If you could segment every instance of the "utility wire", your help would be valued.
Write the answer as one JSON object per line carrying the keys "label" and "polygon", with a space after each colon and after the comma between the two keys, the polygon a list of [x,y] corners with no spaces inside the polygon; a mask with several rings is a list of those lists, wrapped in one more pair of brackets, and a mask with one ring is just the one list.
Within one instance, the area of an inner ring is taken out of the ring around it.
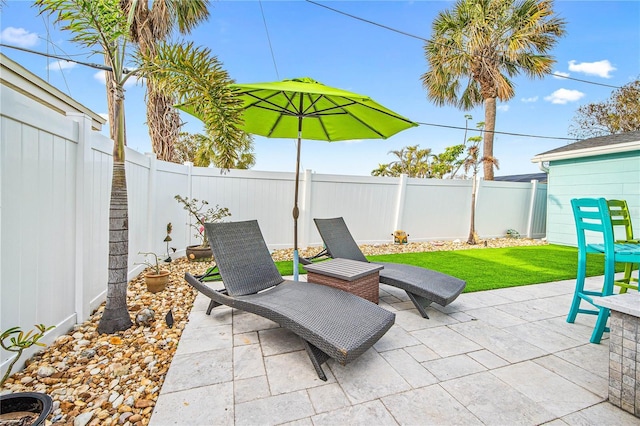
{"label": "utility wire", "polygon": [[[430,41],[423,37],[419,36],[385,25],[351,14],[311,0],[304,0],[307,2],[345,16],[394,32],[426,42]],[[621,88],[620,86],[616,86],[572,77],[553,73],[547,73],[547,74],[557,78],[562,78],[579,82],[606,87],[617,89]],[[456,49],[463,53],[468,53],[460,49]],[[482,57],[484,56],[477,54],[471,54]],[[518,64],[510,63],[515,66],[519,66]]]}
{"label": "utility wire", "polygon": [[[566,140],[574,142],[580,139],[574,138],[560,137],[544,136],[525,134],[508,132],[498,131],[494,131],[491,133],[505,135],[526,137],[531,138],[547,139],[560,140]],[[421,125],[454,129],[473,131],[482,132],[486,132],[486,130],[480,129],[469,129],[465,127],[446,125],[431,123],[420,122],[416,121],[417,124]]]}
{"label": "utility wire", "polygon": [[[108,66],[99,64],[85,62],[63,57],[46,53],[44,53],[29,49],[21,47],[8,45],[4,43],[0,43],[0,46],[8,48],[22,51],[35,54],[42,56],[75,63],[93,68],[102,70],[107,71],[112,71],[112,68]],[[127,69],[125,72],[126,73],[130,72]]]}
{"label": "utility wire", "polygon": [[[49,45],[53,49],[54,53],[58,54],[57,53],[56,45],[50,40],[50,32],[48,20],[43,15],[42,17],[46,32],[47,35],[45,40],[47,48],[47,54],[49,54]],[[62,78],[67,89],[68,96],[72,96],[71,91],[64,72],[63,71],[60,61],[57,64]],[[50,82],[50,67],[49,58],[47,58],[47,82]],[[63,49],[59,48],[65,55],[70,56]]]}
{"label": "utility wire", "polygon": [[278,80],[281,80],[280,79],[274,53],[271,41],[263,8],[261,0],[259,0],[259,3],[262,16],[266,34],[271,54],[272,59],[276,74]]}

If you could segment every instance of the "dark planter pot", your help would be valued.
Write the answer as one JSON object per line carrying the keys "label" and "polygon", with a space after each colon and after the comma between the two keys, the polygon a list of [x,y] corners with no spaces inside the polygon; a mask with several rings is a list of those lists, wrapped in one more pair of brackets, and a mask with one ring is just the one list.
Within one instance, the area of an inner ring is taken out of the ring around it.
{"label": "dark planter pot", "polygon": [[211,261],[213,257],[212,251],[210,247],[204,247],[196,245],[186,247],[186,256],[189,261]]}
{"label": "dark planter pot", "polygon": [[33,392],[24,392],[2,395],[0,397],[0,424],[2,419],[11,413],[17,413],[22,412],[35,413],[38,417],[31,423],[26,423],[34,426],[44,424],[45,420],[52,410],[53,402],[52,398],[48,394]]}

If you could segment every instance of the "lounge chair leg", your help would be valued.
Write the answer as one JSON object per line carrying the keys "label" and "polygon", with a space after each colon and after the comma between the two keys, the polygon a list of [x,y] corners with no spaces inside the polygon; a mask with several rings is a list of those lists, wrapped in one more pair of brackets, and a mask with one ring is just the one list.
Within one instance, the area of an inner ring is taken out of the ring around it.
{"label": "lounge chair leg", "polygon": [[218,307],[216,306],[221,306],[221,304],[213,300],[210,300],[210,302],[206,311],[206,314],[209,315],[213,308]]}
{"label": "lounge chair leg", "polygon": [[327,381],[327,378],[321,366],[322,363],[329,359],[328,355],[310,343],[303,339],[302,339],[306,351],[317,373],[319,378],[324,381]]}
{"label": "lounge chair leg", "polygon": [[425,309],[433,302],[423,297],[406,291],[407,294],[423,318],[430,319]]}

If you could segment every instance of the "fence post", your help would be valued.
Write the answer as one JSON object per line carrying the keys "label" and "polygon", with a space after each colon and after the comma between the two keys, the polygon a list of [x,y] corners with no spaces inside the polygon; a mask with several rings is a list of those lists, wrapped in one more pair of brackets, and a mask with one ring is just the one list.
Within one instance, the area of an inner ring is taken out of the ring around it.
{"label": "fence post", "polygon": [[538,180],[531,180],[531,191],[529,207],[528,211],[527,234],[526,232],[527,238],[532,238],[533,232],[533,223],[535,208],[536,200],[538,185]]}
{"label": "fence post", "polygon": [[406,192],[406,188],[408,179],[408,174],[401,174],[398,183],[396,203],[395,210],[394,224],[393,231],[397,230],[402,229],[402,220],[404,208]]}
{"label": "fence post", "polygon": [[85,114],[68,112],[67,116],[77,123],[78,133],[76,159],[75,204],[75,269],[74,273],[75,281],[75,296],[74,301],[76,316],[76,324],[81,323],[89,318],[89,300],[85,301],[85,285],[90,282],[90,270],[91,266],[89,255],[91,248],[89,242],[84,243],[89,233],[84,230],[91,225],[90,221],[85,224],[85,219],[89,217],[87,210],[87,205],[90,198],[90,187],[87,182],[92,181],[88,167],[91,161],[92,119]]}
{"label": "fence post", "polygon": [[157,190],[157,166],[158,162],[156,153],[150,152],[152,153],[145,153],[149,161],[149,175],[147,193],[147,212],[148,216],[147,227],[147,243],[146,247],[153,248],[153,253],[158,251],[154,244],[154,238],[157,234],[156,230],[157,220],[156,208]]}
{"label": "fence post", "polygon": [[311,169],[305,169],[303,175],[303,181],[302,190],[300,219],[302,223],[299,248],[305,248],[309,246],[310,224],[312,220],[311,203],[312,181],[313,177]]}
{"label": "fence post", "polygon": [[[193,169],[194,165],[193,162],[187,161],[183,163],[187,168],[187,197],[192,200],[193,194]],[[187,218],[188,222],[183,225],[187,227],[186,238],[186,244],[183,245],[186,247],[192,245],[191,236],[192,235],[190,227],[192,222],[192,215],[188,213]]]}

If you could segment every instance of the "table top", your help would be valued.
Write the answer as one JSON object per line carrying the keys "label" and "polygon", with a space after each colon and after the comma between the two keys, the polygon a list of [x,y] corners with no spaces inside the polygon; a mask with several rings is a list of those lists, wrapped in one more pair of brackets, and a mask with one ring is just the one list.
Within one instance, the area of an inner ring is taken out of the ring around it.
{"label": "table top", "polygon": [[593,297],[594,304],[601,306],[633,316],[640,317],[640,292],[630,290],[626,293],[613,295],[602,297]]}
{"label": "table top", "polygon": [[337,258],[309,265],[303,265],[304,269],[311,272],[340,279],[347,281],[353,281],[383,269],[383,265],[369,263],[347,259]]}

